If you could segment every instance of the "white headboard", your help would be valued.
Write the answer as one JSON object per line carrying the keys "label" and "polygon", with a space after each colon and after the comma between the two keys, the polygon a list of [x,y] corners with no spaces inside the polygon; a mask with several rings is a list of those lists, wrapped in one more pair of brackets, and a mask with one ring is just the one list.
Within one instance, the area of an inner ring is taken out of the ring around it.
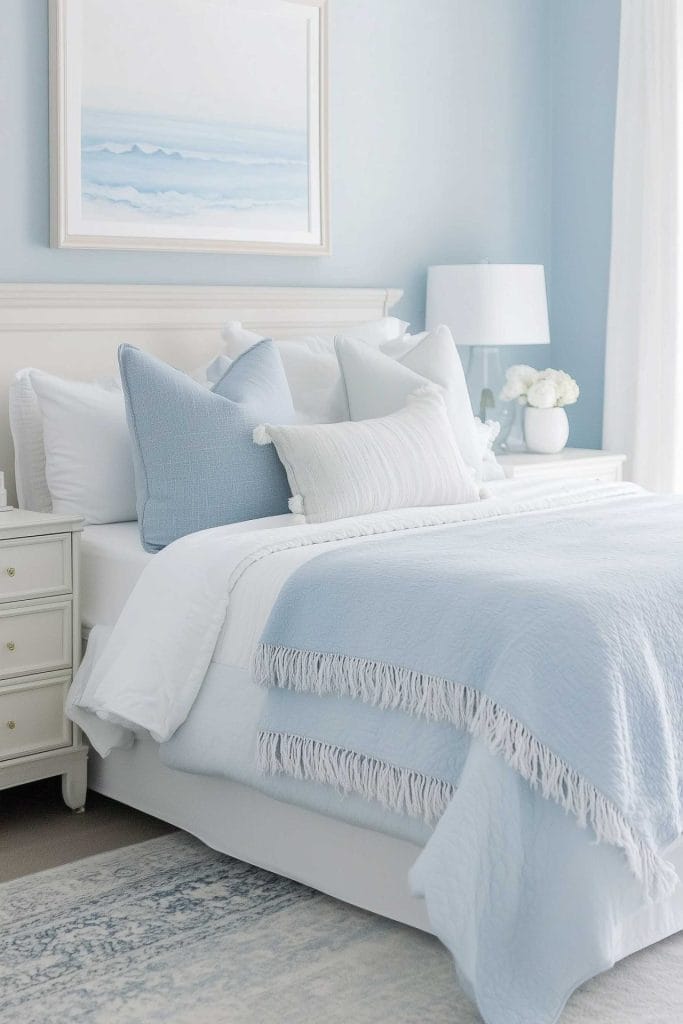
{"label": "white headboard", "polygon": [[74,379],[89,379],[115,372],[117,348],[124,340],[153,353],[177,367],[189,370],[209,360],[220,348],[222,326],[229,320],[239,320],[251,329],[280,338],[317,333],[333,333],[353,324],[387,315],[403,293],[394,289],[112,285],[0,284],[0,468],[6,471],[9,500],[15,503],[13,450],[8,421],[8,387],[17,370],[29,366]]}

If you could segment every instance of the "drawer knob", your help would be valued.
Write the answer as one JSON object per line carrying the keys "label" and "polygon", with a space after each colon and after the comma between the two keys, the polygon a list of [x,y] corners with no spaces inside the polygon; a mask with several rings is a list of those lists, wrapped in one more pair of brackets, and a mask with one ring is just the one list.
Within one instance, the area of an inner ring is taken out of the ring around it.
{"label": "drawer knob", "polygon": [[15,567],[11,566],[6,569],[7,576],[14,577],[16,573],[16,571]]}
{"label": "drawer knob", "polygon": [[6,643],[6,646],[7,650],[11,652],[15,651],[15,643],[14,641],[10,641]]}
{"label": "drawer knob", "polygon": [[10,730],[14,730],[16,727],[16,723],[14,720],[10,720],[7,722],[7,726]]}

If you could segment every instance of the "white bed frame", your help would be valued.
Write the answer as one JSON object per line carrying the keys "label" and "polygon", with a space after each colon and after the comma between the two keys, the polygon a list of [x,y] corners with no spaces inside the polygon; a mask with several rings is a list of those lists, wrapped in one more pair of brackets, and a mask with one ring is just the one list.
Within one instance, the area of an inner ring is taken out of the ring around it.
{"label": "white bed frame", "polygon": [[[342,289],[87,285],[0,285],[0,390],[4,398],[0,411],[0,466],[6,470],[10,500],[15,500],[12,445],[7,417],[7,388],[15,371],[29,365],[67,377],[90,379],[115,371],[117,346],[127,340],[182,368],[191,369],[210,359],[220,347],[220,329],[227,320],[241,320],[248,327],[279,338],[342,331],[349,325],[388,314],[402,292],[388,289]],[[91,754],[89,784],[94,790],[176,825],[223,852],[298,881],[353,904],[428,931],[424,905],[410,896],[407,874],[420,849],[412,844],[268,797],[250,788],[227,780],[173,771],[160,763],[154,742],[146,739],[127,751],[114,751],[105,761]],[[624,924],[615,955],[617,959],[683,929],[683,884],[667,903],[648,907]],[[673,860],[683,878],[683,842],[679,842]]]}

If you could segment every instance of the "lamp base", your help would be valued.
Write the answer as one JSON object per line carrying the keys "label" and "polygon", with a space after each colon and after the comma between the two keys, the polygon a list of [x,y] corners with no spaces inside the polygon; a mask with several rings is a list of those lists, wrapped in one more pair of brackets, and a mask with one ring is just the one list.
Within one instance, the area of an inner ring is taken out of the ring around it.
{"label": "lamp base", "polygon": [[471,346],[466,378],[474,412],[482,421],[492,420],[500,424],[500,430],[493,450],[499,452],[505,451],[515,412],[513,403],[502,401],[500,395],[505,378],[500,357],[500,352],[498,346]]}

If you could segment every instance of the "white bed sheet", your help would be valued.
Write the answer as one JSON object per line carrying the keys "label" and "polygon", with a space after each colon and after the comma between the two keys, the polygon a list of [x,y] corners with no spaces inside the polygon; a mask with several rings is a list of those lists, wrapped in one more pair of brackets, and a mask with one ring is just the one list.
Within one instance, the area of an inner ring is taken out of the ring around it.
{"label": "white bed sheet", "polygon": [[[90,525],[83,530],[81,545],[81,617],[83,625],[87,630],[96,625],[111,626],[115,623],[144,568],[156,556],[144,550],[140,541],[138,522],[123,522],[100,525]],[[288,527],[301,522],[301,518],[292,514],[285,514],[236,524],[228,529],[236,534],[269,529],[275,527]]]}

